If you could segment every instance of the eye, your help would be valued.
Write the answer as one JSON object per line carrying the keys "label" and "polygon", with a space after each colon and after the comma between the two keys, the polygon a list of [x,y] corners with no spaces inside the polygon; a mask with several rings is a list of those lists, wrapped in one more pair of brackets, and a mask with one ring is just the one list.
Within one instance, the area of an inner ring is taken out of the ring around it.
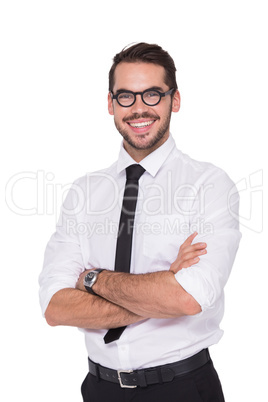
{"label": "eye", "polygon": [[154,106],[154,105],[158,104],[160,100],[160,96],[158,92],[153,90],[148,90],[150,91],[145,92],[143,96],[144,102],[148,105]]}
{"label": "eye", "polygon": [[159,98],[159,93],[155,91],[148,91],[144,93],[144,97],[148,99],[154,99]]}
{"label": "eye", "polygon": [[158,96],[158,93],[154,91],[152,91],[148,93],[148,96],[152,97],[157,96]]}
{"label": "eye", "polygon": [[133,99],[133,94],[129,93],[121,93],[118,95],[118,99],[121,100],[128,100]]}

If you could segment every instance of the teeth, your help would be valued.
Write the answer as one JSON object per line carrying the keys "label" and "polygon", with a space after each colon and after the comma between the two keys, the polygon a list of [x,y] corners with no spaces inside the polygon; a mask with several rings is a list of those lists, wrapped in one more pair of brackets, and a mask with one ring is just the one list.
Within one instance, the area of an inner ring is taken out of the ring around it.
{"label": "teeth", "polygon": [[134,127],[139,128],[145,127],[150,125],[154,122],[153,120],[151,121],[144,122],[138,123],[130,123],[129,122],[130,126]]}

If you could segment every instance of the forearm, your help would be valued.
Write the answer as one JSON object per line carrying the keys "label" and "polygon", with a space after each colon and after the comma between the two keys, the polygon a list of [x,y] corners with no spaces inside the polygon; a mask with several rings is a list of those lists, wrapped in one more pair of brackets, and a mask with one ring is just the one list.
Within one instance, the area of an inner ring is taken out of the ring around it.
{"label": "forearm", "polygon": [[48,323],[53,326],[59,325],[74,326],[79,328],[98,329],[108,329],[132,324],[144,319],[136,314],[127,310],[120,306],[112,303],[100,297],[92,295],[86,292],[83,292],[77,289],[62,289],[53,296],[46,311],[45,316]]}
{"label": "forearm", "polygon": [[99,276],[98,280],[94,286],[94,291],[105,299],[126,309],[140,316],[154,318],[171,318],[186,315],[191,315],[199,313],[201,309],[198,303],[180,286],[176,280],[173,272],[169,271],[162,271],[153,273],[136,275],[106,271]]}

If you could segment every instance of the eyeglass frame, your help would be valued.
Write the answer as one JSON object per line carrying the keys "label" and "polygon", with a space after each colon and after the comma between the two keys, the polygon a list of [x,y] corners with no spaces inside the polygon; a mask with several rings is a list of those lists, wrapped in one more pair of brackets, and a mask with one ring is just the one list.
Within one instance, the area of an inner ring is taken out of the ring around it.
{"label": "eyeglass frame", "polygon": [[[134,105],[136,101],[136,95],[141,95],[141,98],[144,104],[148,106],[153,107],[159,104],[162,98],[170,94],[174,91],[174,88],[171,89],[165,92],[160,92],[160,91],[153,88],[149,88],[142,92],[135,92],[128,90],[120,90],[116,95],[111,91],[110,91],[113,100],[115,99],[120,106],[123,107],[130,107]],[[152,105],[145,102],[143,98],[144,93],[148,92],[149,91],[153,91],[158,93],[160,97],[158,102]],[[134,101],[129,105],[124,105],[120,104],[118,100],[118,96],[123,93],[129,93],[134,95]]]}

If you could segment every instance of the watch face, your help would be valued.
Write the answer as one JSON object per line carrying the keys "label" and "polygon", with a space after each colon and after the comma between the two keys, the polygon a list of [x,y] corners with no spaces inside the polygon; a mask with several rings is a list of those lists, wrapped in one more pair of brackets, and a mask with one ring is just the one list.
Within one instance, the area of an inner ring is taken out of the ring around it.
{"label": "watch face", "polygon": [[95,274],[96,273],[90,272],[91,273],[87,274],[87,279],[90,281],[94,278]]}
{"label": "watch face", "polygon": [[86,276],[84,281],[84,285],[91,287],[95,283],[96,279],[96,272],[92,271],[93,272],[89,272]]}
{"label": "watch face", "polygon": [[84,279],[84,285],[87,291],[92,294],[95,295],[97,294],[93,291],[92,287],[96,281],[97,279],[98,273],[102,271],[102,269],[97,269],[94,271],[92,271],[87,274]]}

